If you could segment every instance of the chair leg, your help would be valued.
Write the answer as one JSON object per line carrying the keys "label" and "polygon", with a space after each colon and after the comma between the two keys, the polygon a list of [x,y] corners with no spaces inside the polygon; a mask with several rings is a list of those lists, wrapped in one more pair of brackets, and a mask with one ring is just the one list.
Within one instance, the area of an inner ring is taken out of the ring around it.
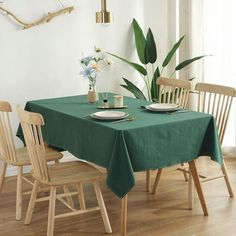
{"label": "chair leg", "polygon": [[157,173],[154,183],[153,187],[152,194],[156,194],[158,185],[160,181],[161,174],[163,169],[159,169],[158,168]]}
{"label": "chair leg", "polygon": [[35,204],[36,199],[38,191],[39,182],[35,180],[34,183],[31,195],[30,200],[27,211],[25,220],[25,224],[30,224],[32,216],[33,211]]}
{"label": "chair leg", "polygon": [[78,183],[77,186],[78,196],[80,207],[81,210],[85,210],[86,208],[86,206],[84,196],[83,186],[82,183]]}
{"label": "chair leg", "polygon": [[146,173],[146,191],[149,192],[151,191],[151,170],[147,170]]}
{"label": "chair leg", "polygon": [[22,180],[23,172],[23,168],[22,166],[18,166],[17,169],[17,181],[16,198],[16,220],[21,220],[22,210]]}
{"label": "chair leg", "polygon": [[112,233],[112,231],[110,223],[106,209],[102,195],[100,187],[98,182],[94,182],[93,184],[96,196],[100,209],[101,213],[105,228],[107,234],[108,233]]}
{"label": "chair leg", "polygon": [[203,211],[205,216],[208,216],[208,212],[205,200],[201,186],[201,185],[198,174],[197,169],[195,163],[195,161],[193,160],[189,162],[189,168],[195,185],[198,195]]}
{"label": "chair leg", "polygon": [[[183,172],[184,178],[187,183],[188,180],[188,175],[184,170]],[[181,163],[181,165],[186,171],[187,169],[186,164],[185,163]]]}
{"label": "chair leg", "polygon": [[3,185],[5,180],[5,176],[6,172],[7,164],[5,161],[2,161],[1,167],[0,170],[0,194],[3,188]]}
{"label": "chair leg", "polygon": [[[68,195],[67,197],[66,195],[67,202],[73,209],[74,207],[74,203],[72,197],[73,196]],[[65,194],[71,193],[70,192],[70,191],[68,187],[69,186],[64,185],[63,188]]]}
{"label": "chair leg", "polygon": [[234,197],[233,189],[232,189],[229,178],[227,171],[227,170],[224,160],[221,168],[224,175],[224,177],[228,190],[230,197]]}
{"label": "chair leg", "polygon": [[50,190],[50,197],[49,204],[48,219],[47,232],[47,236],[53,236],[55,216],[55,211],[56,195],[56,187],[51,187]]}

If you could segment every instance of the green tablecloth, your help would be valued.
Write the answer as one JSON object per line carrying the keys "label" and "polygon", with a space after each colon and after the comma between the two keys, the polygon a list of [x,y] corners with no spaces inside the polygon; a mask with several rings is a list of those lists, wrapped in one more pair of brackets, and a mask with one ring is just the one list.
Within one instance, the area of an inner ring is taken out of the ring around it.
{"label": "green tablecloth", "polygon": [[[135,121],[112,124],[107,121],[99,121],[85,116],[98,111],[97,104],[88,104],[87,100],[87,96],[74,96],[33,101],[27,102],[25,110],[37,112],[43,115],[45,122],[43,129],[43,135],[46,142],[51,145],[65,149],[80,158],[104,167],[108,169],[107,180],[107,184],[114,193],[121,198],[130,191],[135,184],[135,179],[134,172],[161,168],[189,161],[197,158],[202,155],[211,156],[212,160],[222,163],[222,157],[218,137],[213,118],[211,115],[191,111],[172,115],[147,111],[139,106],[149,104],[146,101],[125,97],[123,102],[129,107],[122,110],[135,117]],[[19,128],[17,135],[22,138],[22,134]]]}

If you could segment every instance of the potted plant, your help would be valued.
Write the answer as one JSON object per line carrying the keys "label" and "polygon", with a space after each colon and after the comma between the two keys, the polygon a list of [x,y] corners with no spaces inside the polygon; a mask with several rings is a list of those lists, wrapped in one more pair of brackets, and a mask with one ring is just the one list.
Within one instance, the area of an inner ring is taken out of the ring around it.
{"label": "potted plant", "polygon": [[[158,88],[156,84],[157,79],[162,75],[163,71],[169,64],[171,60],[180,46],[185,36],[183,36],[174,44],[172,48],[166,56],[160,67],[157,62],[157,54],[156,45],[153,34],[150,27],[145,38],[143,31],[136,20],[134,18],[132,24],[135,40],[136,50],[141,64],[135,63],[112,53],[108,53],[126,63],[132,67],[140,73],[142,79],[144,80],[146,91],[147,96],[145,96],[143,92],[134,84],[126,78],[123,78],[125,84],[120,85],[131,92],[135,97],[139,99],[143,99],[151,101],[157,101],[158,97]],[[204,57],[204,56],[198,56],[191,59],[187,59],[176,66],[174,70],[169,77],[171,78],[175,73],[175,72],[180,70],[192,63]],[[151,73],[147,68],[148,64],[152,65],[151,66]]]}

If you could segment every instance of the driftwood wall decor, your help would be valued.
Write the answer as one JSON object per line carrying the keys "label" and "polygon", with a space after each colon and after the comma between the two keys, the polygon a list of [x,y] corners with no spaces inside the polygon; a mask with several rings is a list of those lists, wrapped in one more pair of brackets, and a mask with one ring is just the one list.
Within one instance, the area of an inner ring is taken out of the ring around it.
{"label": "driftwood wall decor", "polygon": [[41,18],[33,22],[29,23],[24,21],[20,19],[12,12],[4,7],[2,6],[4,5],[0,4],[0,11],[4,13],[12,19],[18,24],[23,27],[21,28],[23,29],[27,29],[41,24],[50,22],[52,19],[60,15],[67,13],[71,13],[74,9],[74,7],[72,6],[64,8],[64,7],[61,9],[57,11],[53,12],[49,12]]}

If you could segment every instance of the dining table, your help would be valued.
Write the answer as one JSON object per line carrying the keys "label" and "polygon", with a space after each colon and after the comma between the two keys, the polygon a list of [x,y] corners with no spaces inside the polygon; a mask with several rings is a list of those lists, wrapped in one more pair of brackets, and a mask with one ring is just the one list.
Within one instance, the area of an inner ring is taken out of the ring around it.
{"label": "dining table", "polygon": [[[106,179],[106,184],[115,195],[121,199],[121,222],[120,235],[125,236],[127,225],[127,195],[136,184],[135,172],[158,169],[167,167],[182,163],[188,163],[196,188],[204,214],[209,215],[199,179],[195,162],[195,160],[201,156],[209,156],[212,160],[222,164],[222,157],[217,130],[213,116],[207,114],[189,110],[185,110],[185,112],[171,112],[161,111],[159,112],[147,109],[151,102],[126,96],[124,98],[124,106],[119,108],[114,108],[111,104],[113,100],[114,93],[107,94],[110,107],[104,108],[101,102],[92,103],[88,103],[86,95],[60,97],[28,101],[25,106],[25,110],[39,113],[43,116],[45,124],[42,128],[43,136],[46,143],[62,150],[66,150],[76,157],[106,168],[107,172]],[[124,122],[115,122],[109,119],[98,119],[93,115],[100,111],[119,111],[125,114]],[[24,140],[21,128],[19,127],[17,132],[17,136]],[[102,100],[100,93],[100,101]]]}

